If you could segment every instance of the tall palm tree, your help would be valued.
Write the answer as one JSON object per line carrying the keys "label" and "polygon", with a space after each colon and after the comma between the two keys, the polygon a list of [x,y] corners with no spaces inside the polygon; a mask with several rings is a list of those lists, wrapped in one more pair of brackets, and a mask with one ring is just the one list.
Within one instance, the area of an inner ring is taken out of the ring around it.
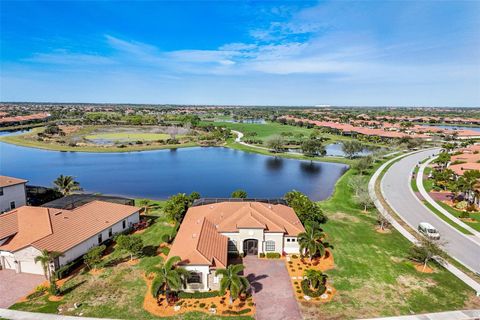
{"label": "tall palm tree", "polygon": [[41,264],[46,278],[50,280],[52,279],[53,271],[51,268],[51,265],[56,258],[62,256],[63,254],[59,252],[45,250],[41,250],[41,255],[35,257],[34,259],[35,263],[36,263],[40,262]]}
{"label": "tall palm tree", "polygon": [[160,293],[165,292],[166,296],[167,302],[169,302],[170,294],[173,291],[181,289],[183,281],[190,273],[190,272],[183,268],[177,266],[178,262],[180,262],[181,258],[177,256],[173,256],[165,262],[156,267],[151,270],[156,274],[152,284],[151,292],[154,297],[158,297]]}
{"label": "tall palm tree", "polygon": [[306,269],[304,272],[304,276],[309,283],[310,287],[314,289],[319,289],[320,285],[325,286],[328,277],[327,275],[322,273],[322,271],[318,270],[310,269]]}
{"label": "tall palm tree", "polygon": [[74,180],[74,177],[70,176],[68,176],[60,175],[54,182],[55,188],[59,191],[65,196],[70,194],[74,191],[81,191],[82,189],[77,181]]}
{"label": "tall palm tree", "polygon": [[324,242],[325,235],[320,227],[318,223],[310,223],[305,226],[305,232],[298,234],[298,240],[300,251],[303,255],[309,255],[310,261],[316,256],[320,257],[324,256],[327,248],[334,248],[328,242]]}
{"label": "tall palm tree", "polygon": [[238,297],[241,292],[245,291],[249,288],[250,284],[246,277],[239,275],[239,273],[245,269],[244,265],[239,264],[230,265],[224,269],[218,269],[216,272],[216,276],[221,275],[222,277],[220,283],[220,291],[223,295],[228,288],[230,295],[230,304],[232,304],[234,299]]}

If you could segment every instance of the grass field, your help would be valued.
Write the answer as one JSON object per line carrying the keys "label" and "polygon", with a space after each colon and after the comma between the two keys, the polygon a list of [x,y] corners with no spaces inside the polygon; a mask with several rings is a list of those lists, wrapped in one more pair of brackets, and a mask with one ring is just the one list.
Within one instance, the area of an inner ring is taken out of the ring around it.
{"label": "grass field", "polygon": [[335,288],[339,291],[333,302],[315,307],[302,306],[303,312],[307,319],[344,319],[430,312],[469,308],[480,306],[480,300],[475,297],[473,291],[442,267],[434,265],[435,273],[429,274],[417,272],[408,257],[410,243],[395,230],[388,234],[382,234],[375,231],[376,219],[376,211],[372,210],[364,214],[353,199],[352,191],[348,186],[348,179],[356,172],[349,170],[338,182],[335,192],[331,198],[319,203],[331,220],[324,226],[329,240],[334,246],[335,269],[327,272]]}
{"label": "grass field", "polygon": [[[139,234],[143,240],[145,254],[137,265],[131,266],[124,262],[129,258],[116,251],[108,255],[103,263],[106,266],[101,274],[93,275],[87,272],[80,273],[65,283],[63,289],[69,291],[61,301],[54,302],[50,301],[45,296],[13,305],[10,309],[49,313],[57,313],[57,307],[67,308],[72,307],[74,302],[81,302],[81,306],[76,310],[64,312],[69,315],[77,315],[81,313],[87,317],[104,317],[122,319],[140,319],[149,320],[158,318],[144,310],[142,306],[147,287],[143,274],[148,268],[161,262],[162,258],[155,253],[163,235],[172,230],[172,226],[168,223],[163,215],[162,208],[165,201],[150,201],[154,205],[147,214],[156,220],[145,232]],[[225,317],[213,316],[198,312],[194,312],[173,318],[190,320],[197,319],[225,319]],[[251,317],[234,317],[234,319],[251,320]]]}
{"label": "grass field", "polygon": [[169,134],[157,133],[137,133],[121,132],[116,133],[101,133],[89,135],[85,136],[85,138],[90,140],[93,139],[102,139],[116,141],[118,140],[123,141],[146,141],[165,140],[171,137]]}

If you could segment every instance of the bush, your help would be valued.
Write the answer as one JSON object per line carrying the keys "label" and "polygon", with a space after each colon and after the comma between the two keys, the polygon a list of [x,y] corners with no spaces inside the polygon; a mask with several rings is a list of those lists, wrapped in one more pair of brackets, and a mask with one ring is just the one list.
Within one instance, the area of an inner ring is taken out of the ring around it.
{"label": "bush", "polygon": [[43,285],[39,285],[34,289],[36,290],[32,293],[28,295],[27,294],[27,299],[31,300],[32,299],[42,296],[48,289],[49,288]]}
{"label": "bush", "polygon": [[468,205],[467,201],[459,201],[459,202],[455,204],[455,208],[459,209],[460,210],[464,210],[466,209]]}
{"label": "bush", "polygon": [[178,293],[178,297],[182,299],[202,299],[216,297],[221,295],[219,291],[197,292],[184,292],[182,291]]}
{"label": "bush", "polygon": [[239,310],[241,311],[228,310],[223,311],[223,314],[234,315],[240,315],[245,314],[250,312],[252,310],[249,308],[245,308],[247,309]]}
{"label": "bush", "polygon": [[268,252],[267,254],[266,252],[266,257],[270,259],[277,259],[281,257],[280,253],[274,252]]}
{"label": "bush", "polygon": [[99,245],[101,246],[97,246],[93,247],[87,251],[87,253],[83,256],[85,264],[87,265],[89,269],[93,269],[95,267],[101,262],[101,258],[103,253],[107,246],[103,245]]}
{"label": "bush", "polygon": [[228,258],[237,258],[239,257],[239,253],[237,252],[228,252]]}
{"label": "bush", "polygon": [[297,259],[299,257],[296,255],[292,255],[292,258]]}
{"label": "bush", "polygon": [[265,253],[260,253],[260,258],[265,258]]}
{"label": "bush", "polygon": [[313,290],[310,288],[309,281],[307,280],[302,280],[301,285],[303,293],[308,296],[313,297],[318,297],[322,295],[326,290],[326,288],[324,285],[320,285],[318,289],[317,290]]}
{"label": "bush", "polygon": [[203,308],[207,305],[204,303],[200,303],[199,306],[201,308]]}
{"label": "bush", "polygon": [[75,269],[80,266],[83,262],[83,257],[80,258],[75,260],[61,267],[57,270],[55,271],[55,275],[57,279],[62,279],[67,276]]}

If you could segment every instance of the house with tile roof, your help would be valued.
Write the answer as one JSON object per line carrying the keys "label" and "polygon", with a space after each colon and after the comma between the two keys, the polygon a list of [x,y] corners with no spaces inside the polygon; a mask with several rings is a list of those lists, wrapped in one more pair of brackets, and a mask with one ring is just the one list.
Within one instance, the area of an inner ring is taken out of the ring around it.
{"label": "house with tile roof", "polygon": [[90,248],[99,245],[112,238],[116,234],[127,231],[133,224],[139,221],[139,208],[115,203],[99,201],[94,201],[71,210],[52,208],[23,206],[0,215],[0,264],[3,269],[13,269],[18,273],[22,272],[27,273],[40,274],[44,273],[42,265],[34,261],[37,256],[41,255],[41,251],[60,252],[61,256],[56,258],[52,266],[53,271],[83,256]]}
{"label": "house with tile roof", "polygon": [[26,193],[26,186],[27,180],[6,176],[0,176],[0,213],[8,211],[27,204]]}
{"label": "house with tile roof", "polygon": [[293,209],[283,204],[272,204],[252,201],[222,202],[191,207],[186,214],[171,248],[168,258],[178,256],[182,259],[180,265],[192,273],[185,285],[184,290],[205,291],[219,289],[219,280],[215,275],[216,268],[226,268],[229,254],[241,254],[257,256],[262,253],[275,252],[280,254],[289,253],[299,253],[299,247],[297,237],[299,233],[304,232],[304,228]]}

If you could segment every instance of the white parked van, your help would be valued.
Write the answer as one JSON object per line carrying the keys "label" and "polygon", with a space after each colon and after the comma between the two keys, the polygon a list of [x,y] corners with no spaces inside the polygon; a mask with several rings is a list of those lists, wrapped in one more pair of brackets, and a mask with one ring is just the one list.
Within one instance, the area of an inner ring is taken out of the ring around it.
{"label": "white parked van", "polygon": [[418,227],[418,231],[422,234],[428,238],[435,240],[439,240],[440,239],[440,235],[438,231],[430,224],[426,222],[421,222]]}

